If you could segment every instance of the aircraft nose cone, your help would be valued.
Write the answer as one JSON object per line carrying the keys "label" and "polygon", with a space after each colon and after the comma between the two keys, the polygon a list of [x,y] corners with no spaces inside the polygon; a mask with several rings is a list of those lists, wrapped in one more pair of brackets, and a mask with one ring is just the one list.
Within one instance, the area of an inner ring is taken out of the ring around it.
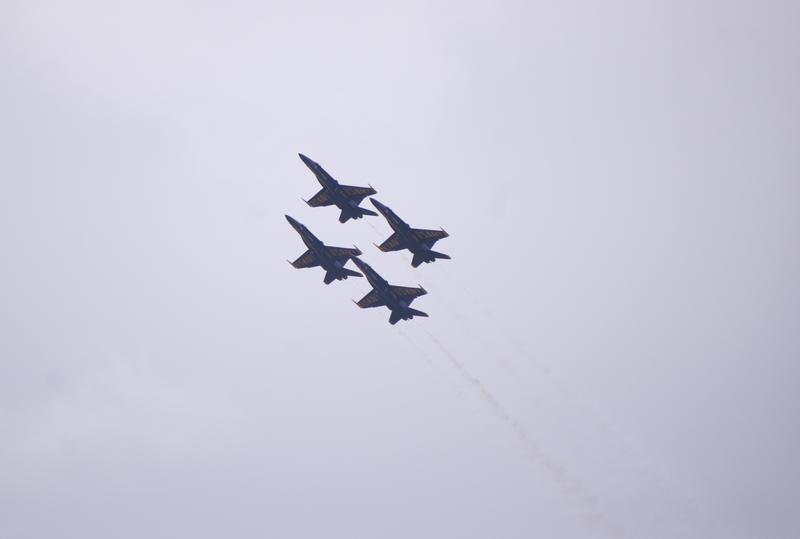
{"label": "aircraft nose cone", "polygon": [[386,207],[385,206],[374,198],[370,196],[370,200],[371,202],[377,209],[382,210]]}
{"label": "aircraft nose cone", "polygon": [[287,214],[285,214],[285,217],[290,224],[296,229],[300,226],[301,226],[300,223],[293,218]]}
{"label": "aircraft nose cone", "polygon": [[303,162],[308,166],[311,166],[314,162],[302,153],[298,153],[298,155]]}
{"label": "aircraft nose cone", "polygon": [[351,258],[354,263],[363,271],[365,263],[360,260],[357,256],[355,256]]}

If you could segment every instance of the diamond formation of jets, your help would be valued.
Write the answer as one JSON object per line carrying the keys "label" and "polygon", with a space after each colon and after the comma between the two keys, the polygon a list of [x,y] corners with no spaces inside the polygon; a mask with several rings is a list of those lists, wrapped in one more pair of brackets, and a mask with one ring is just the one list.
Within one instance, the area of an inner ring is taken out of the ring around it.
{"label": "diamond formation of jets", "polygon": [[344,267],[348,260],[353,259],[363,253],[357,248],[347,248],[327,246],[309,231],[307,227],[294,219],[290,215],[285,215],[286,219],[301,237],[308,249],[293,262],[288,262],[296,268],[306,268],[321,266],[326,272],[324,283],[329,284],[334,280],[346,280],[348,276],[361,277],[360,273]]}
{"label": "diamond formation of jets", "polygon": [[[368,264],[359,258],[362,253],[357,247],[349,248],[327,246],[309,231],[307,227],[290,216],[284,216],[301,237],[307,248],[304,253],[290,264],[296,268],[322,267],[325,272],[324,283],[329,284],[335,280],[344,280],[351,276],[358,277],[365,276],[373,289],[355,304],[361,308],[386,307],[391,311],[389,322],[392,326],[400,320],[409,320],[415,317],[428,317],[428,314],[410,307],[414,299],[428,293],[423,287],[408,287],[391,285]],[[373,198],[369,198],[373,205],[385,218],[393,230],[392,235],[377,248],[384,252],[408,249],[413,255],[411,264],[415,269],[424,262],[429,263],[439,259],[450,259],[450,256],[432,250],[433,245],[439,240],[450,236],[443,230],[413,229],[389,208]],[[359,219],[365,215],[378,216],[376,212],[359,206],[363,199],[377,192],[372,186],[364,187],[341,185],[317,163],[300,153],[300,158],[315,175],[323,188],[305,203],[312,207],[335,205],[341,210],[339,220],[342,224],[351,219]],[[350,259],[364,274],[345,267]]]}
{"label": "diamond formation of jets", "polygon": [[311,198],[305,202],[312,207],[335,205],[341,210],[339,221],[343,223],[350,219],[358,219],[366,215],[377,216],[375,212],[358,206],[365,197],[375,194],[376,190],[370,186],[364,187],[341,185],[317,163],[302,154],[298,154],[301,159],[314,174],[323,188]]}
{"label": "diamond formation of jets", "polygon": [[411,302],[416,298],[428,292],[421,286],[417,288],[391,285],[376,272],[371,266],[357,258],[353,258],[353,261],[366,277],[373,289],[355,304],[362,308],[385,306],[391,310],[389,324],[395,325],[400,319],[407,320],[411,319],[415,316],[428,317],[428,314],[410,307]]}
{"label": "diamond formation of jets", "polygon": [[395,232],[377,248],[384,252],[408,249],[413,255],[411,265],[416,268],[423,262],[429,263],[438,258],[450,260],[451,256],[431,250],[432,246],[439,240],[450,236],[442,229],[438,230],[416,229],[412,228],[389,208],[373,198],[369,198],[371,202],[385,218]]}

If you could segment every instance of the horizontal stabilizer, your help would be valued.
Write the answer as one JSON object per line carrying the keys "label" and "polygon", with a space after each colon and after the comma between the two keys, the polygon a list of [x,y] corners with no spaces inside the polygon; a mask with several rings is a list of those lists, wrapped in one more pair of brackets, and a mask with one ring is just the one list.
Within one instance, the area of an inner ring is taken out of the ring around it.
{"label": "horizontal stabilizer", "polygon": [[389,323],[393,325],[397,323],[401,319],[410,319],[415,316],[428,317],[427,313],[418,310],[412,309],[408,309],[404,312],[397,310],[392,311],[389,319]]}
{"label": "horizontal stabilizer", "polygon": [[423,262],[428,263],[433,262],[436,258],[445,259],[450,259],[451,257],[445,254],[433,251],[424,251],[415,253],[412,260],[411,265],[416,268]]}
{"label": "horizontal stabilizer", "polygon": [[350,276],[358,277],[362,277],[362,275],[356,271],[345,268],[340,268],[336,270],[331,270],[327,271],[324,280],[324,284],[330,284],[334,280],[341,280],[346,279]]}
{"label": "horizontal stabilizer", "polygon": [[350,219],[357,219],[361,218],[365,215],[375,216],[378,214],[373,211],[369,210],[359,207],[353,208],[347,208],[343,209],[338,220],[342,223],[346,223],[345,222]]}

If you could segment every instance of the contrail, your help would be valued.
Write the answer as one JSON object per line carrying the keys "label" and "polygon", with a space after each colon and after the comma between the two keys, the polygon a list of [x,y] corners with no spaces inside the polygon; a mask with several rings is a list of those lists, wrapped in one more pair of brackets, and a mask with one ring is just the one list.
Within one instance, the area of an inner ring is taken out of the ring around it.
{"label": "contrail", "polygon": [[402,337],[422,356],[424,360],[429,366],[433,367],[433,364],[428,355],[415,341],[398,326],[394,326],[396,329],[398,334]]}
{"label": "contrail", "polygon": [[[438,377],[444,380],[444,376],[431,359],[431,355],[422,347],[409,335],[398,326],[395,327],[399,335],[407,341],[410,345],[419,355],[431,369],[435,374]],[[452,387],[459,398],[463,398],[465,396],[460,387],[454,386]]]}
{"label": "contrail", "polygon": [[[493,413],[504,421],[515,431],[522,441],[530,457],[541,462],[562,486],[567,494],[578,501],[582,506],[596,506],[596,499],[586,491],[584,487],[576,481],[569,478],[563,465],[550,456],[543,452],[539,445],[530,437],[524,427],[506,411],[498,401],[492,395],[480,380],[468,372],[458,359],[431,333],[425,327],[421,328],[431,340],[449,360],[460,374],[470,385],[474,387],[491,409]],[[624,537],[625,533],[623,529],[603,514],[595,512],[594,514],[586,515],[585,521],[590,524],[597,524],[615,537]]]}
{"label": "contrail", "polygon": [[367,223],[370,227],[375,233],[376,236],[380,238],[384,236],[383,235],[374,225],[370,220],[366,220]]}
{"label": "contrail", "polygon": [[[446,268],[443,269],[449,281],[469,298],[477,309],[493,326],[498,335],[511,345],[518,354],[528,359],[531,365],[548,377],[553,386],[584,418],[598,427],[608,440],[617,447],[617,451],[625,454],[638,460],[638,465],[634,465],[637,474],[678,504],[683,506],[684,520],[688,522],[699,517],[705,517],[705,511],[698,507],[693,497],[686,494],[680,486],[665,477],[665,473],[661,471],[653,460],[641,448],[637,448],[593,408],[577,397],[547,364],[536,358],[516,337],[510,329],[494,316],[478,297]],[[471,328],[465,328],[468,334],[473,335]],[[513,373],[513,369],[509,365],[508,370]]]}
{"label": "contrail", "polygon": [[463,333],[468,336],[479,345],[482,350],[493,358],[499,366],[510,374],[516,375],[515,371],[511,365],[506,361],[490,354],[491,348],[485,341],[478,337],[479,332],[475,331],[463,316],[459,313],[457,308],[448,300],[444,296],[441,292],[441,288],[436,285],[438,290],[430,289],[431,287],[426,285],[437,297],[439,301],[443,304],[450,315],[464,331]]}

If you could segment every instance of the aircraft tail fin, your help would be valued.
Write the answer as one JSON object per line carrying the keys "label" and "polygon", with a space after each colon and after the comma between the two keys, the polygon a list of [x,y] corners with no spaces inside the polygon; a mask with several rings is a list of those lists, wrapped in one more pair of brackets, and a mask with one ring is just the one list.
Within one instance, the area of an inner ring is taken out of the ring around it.
{"label": "aircraft tail fin", "polygon": [[412,314],[414,316],[426,317],[430,316],[426,313],[415,309],[409,309],[410,314]]}
{"label": "aircraft tail fin", "polygon": [[342,271],[348,276],[359,277],[363,277],[363,275],[357,271],[351,270],[347,268],[342,268]]}

